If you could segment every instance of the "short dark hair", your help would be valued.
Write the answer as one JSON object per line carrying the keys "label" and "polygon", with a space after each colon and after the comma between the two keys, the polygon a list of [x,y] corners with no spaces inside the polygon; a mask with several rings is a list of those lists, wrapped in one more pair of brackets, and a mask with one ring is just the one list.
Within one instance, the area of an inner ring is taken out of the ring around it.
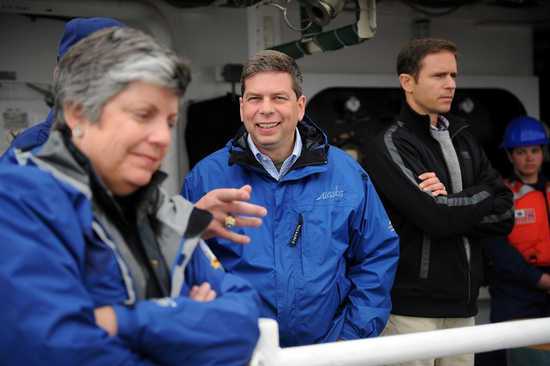
{"label": "short dark hair", "polygon": [[427,55],[444,51],[450,52],[456,56],[457,54],[457,46],[452,42],[444,39],[428,38],[423,38],[419,39],[414,39],[403,46],[397,57],[397,75],[406,74],[412,75],[416,80],[421,67],[421,64],[423,60]]}
{"label": "short dark hair", "polygon": [[302,85],[303,81],[302,74],[294,58],[284,53],[273,50],[266,50],[258,52],[258,53],[246,62],[241,75],[241,94],[244,95],[245,89],[245,81],[249,78],[261,72],[282,72],[287,73],[291,76],[292,82],[292,87],[298,99],[302,94]]}

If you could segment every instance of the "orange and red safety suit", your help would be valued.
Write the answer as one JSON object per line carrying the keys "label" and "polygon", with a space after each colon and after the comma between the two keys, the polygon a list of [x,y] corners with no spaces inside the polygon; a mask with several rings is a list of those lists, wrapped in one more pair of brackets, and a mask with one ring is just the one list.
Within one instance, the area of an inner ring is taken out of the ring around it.
{"label": "orange and red safety suit", "polygon": [[548,205],[550,201],[550,182],[546,185],[544,193],[520,181],[507,181],[506,183],[512,191],[514,195],[515,222],[513,230],[508,237],[509,243],[518,249],[528,263],[537,266],[550,266],[550,228],[548,216]]}

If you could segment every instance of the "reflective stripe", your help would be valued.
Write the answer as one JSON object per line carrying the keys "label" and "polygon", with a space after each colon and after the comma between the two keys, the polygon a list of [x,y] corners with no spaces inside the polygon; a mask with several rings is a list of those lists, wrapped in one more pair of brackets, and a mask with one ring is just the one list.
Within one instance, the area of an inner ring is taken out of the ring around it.
{"label": "reflective stripe", "polygon": [[420,271],[419,275],[421,279],[426,279],[428,278],[430,263],[431,240],[430,239],[426,233],[424,233],[423,236],[422,248],[420,266]]}
{"label": "reflective stripe", "polygon": [[185,269],[191,258],[195,249],[201,240],[199,236],[181,241],[181,247],[182,247],[179,259],[183,258],[182,262],[176,264],[173,270],[172,277],[172,281],[171,292],[170,296],[173,298],[180,296],[182,286],[185,281]]}
{"label": "reflective stripe", "polygon": [[29,151],[23,151],[19,149],[15,149],[15,153],[14,153],[17,163],[22,166],[27,165],[27,162],[30,156],[32,156],[31,152]]}
{"label": "reflective stripe", "polygon": [[221,263],[206,243],[207,242],[201,241],[200,244],[200,248],[209,261],[211,265],[211,266],[215,263],[219,266],[214,268],[224,271],[225,271]]}
{"label": "reflective stripe", "polygon": [[468,263],[470,263],[471,251],[471,245],[468,238],[464,236],[462,236],[463,244],[465,251],[467,262]]}
{"label": "reflective stripe", "polygon": [[[186,240],[182,240],[181,245],[182,245],[180,258],[183,258],[182,262],[176,264],[173,270],[171,296],[173,298],[180,296],[182,286],[185,281],[185,269],[198,245],[212,266],[213,262],[219,263],[215,255],[204,241],[199,237],[195,237]],[[220,266],[216,269],[224,270],[220,263]]]}
{"label": "reflective stripe", "polygon": [[446,196],[437,196],[435,199],[437,203],[454,207],[455,206],[466,206],[475,205],[484,200],[490,197],[490,193],[486,191],[482,191],[477,193],[470,197],[455,197],[449,198]]}
{"label": "reflective stripe", "polygon": [[99,237],[113,252],[117,261],[127,292],[128,298],[125,302],[126,305],[133,305],[136,301],[136,297],[131,276],[125,262],[119,254],[114,243],[110,240],[100,224],[94,221],[92,224],[92,228]]}
{"label": "reflective stripe", "polygon": [[29,151],[22,151],[16,148],[15,152],[15,156],[16,160],[19,165],[23,166],[27,165],[28,161],[30,160],[36,165],[43,170],[50,172],[53,176],[62,181],[72,186],[85,195],[89,199],[91,199],[91,192],[88,186],[77,180],[73,178],[49,164],[44,162],[38,158],[37,158]]}
{"label": "reflective stripe", "polygon": [[182,237],[187,229],[187,223],[189,222],[189,218],[193,209],[194,205],[179,195],[176,195],[169,198],[163,190],[159,188],[160,193],[163,197],[162,203],[156,214],[157,219],[164,225],[177,233],[178,236]]}
{"label": "reflective stripe", "polygon": [[[403,122],[397,121],[395,125],[391,126],[384,134],[384,141],[387,149],[391,157],[394,162],[401,170],[406,177],[416,186],[419,186],[411,170],[406,167],[396,146],[393,141],[393,135],[398,128],[403,126]],[[425,192],[427,193],[431,196],[430,192]]]}
{"label": "reflective stripe", "polygon": [[80,192],[84,194],[87,198],[91,200],[92,194],[89,186],[73,178],[49,164],[49,163],[43,161],[33,155],[32,154],[29,158],[31,161],[43,170],[50,172],[54,177],[72,186]]}
{"label": "reflective stripe", "polygon": [[504,221],[514,216],[514,210],[515,209],[511,208],[504,213],[499,215],[488,215],[482,218],[481,222],[482,224],[495,223],[499,222]]}
{"label": "reflective stripe", "polygon": [[[396,146],[393,141],[393,135],[398,128],[403,126],[402,122],[398,121],[386,131],[384,135],[384,141],[387,149],[393,161],[401,170],[406,177],[416,186],[418,186],[414,175],[410,169],[406,167]],[[449,198],[446,196],[439,196],[435,197],[436,203],[451,206],[464,206],[475,205],[484,200],[490,197],[490,193],[486,191],[481,191],[470,197],[455,197]],[[430,192],[424,191],[431,197],[433,197]]]}
{"label": "reflective stripe", "polygon": [[520,189],[516,191],[515,187],[512,188],[512,189],[514,196],[514,201],[521,199],[522,197],[531,192],[535,191],[535,189],[529,185],[527,184],[523,184]]}

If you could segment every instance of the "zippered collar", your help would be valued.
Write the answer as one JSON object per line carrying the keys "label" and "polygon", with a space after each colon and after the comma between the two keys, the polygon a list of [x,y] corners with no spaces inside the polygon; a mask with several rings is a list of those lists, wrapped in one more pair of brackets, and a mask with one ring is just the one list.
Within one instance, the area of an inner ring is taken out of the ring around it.
{"label": "zippered collar", "polygon": [[[87,196],[91,199],[93,195],[99,192],[105,197],[109,197],[118,208],[118,206],[112,194],[97,175],[94,170],[88,158],[75,147],[67,133],[63,131],[52,131],[50,137],[44,146],[36,155],[37,163],[44,168],[51,171],[59,178]],[[139,194],[135,196],[140,198],[140,203],[135,207],[147,207],[147,211],[150,211],[150,206],[156,202],[158,197],[158,189],[160,185],[167,177],[166,173],[158,171],[154,173],[150,182],[147,186],[141,188]]]}
{"label": "zippered collar", "polygon": [[[303,142],[301,154],[297,161],[293,165],[289,171],[307,166],[318,165],[323,165],[327,163],[329,146],[327,137],[319,127],[308,117],[304,115],[304,119],[298,123],[297,127]],[[228,144],[230,154],[228,163],[229,165],[238,164],[267,174],[265,170],[253,155],[248,145],[247,140],[248,134],[243,126],[241,127],[234,138]]]}
{"label": "zippered collar", "polygon": [[541,192],[546,192],[547,186],[550,182],[545,175],[541,172],[540,172],[538,176],[537,183],[533,184],[528,183],[524,183],[518,175],[513,171],[507,179],[508,181],[513,182],[521,182],[521,184],[528,185],[532,187],[532,188]]}
{"label": "zippered collar", "polygon": [[[397,118],[397,120],[403,123],[409,130],[418,135],[428,138],[432,138],[430,131],[431,121],[429,115],[421,115],[414,111],[405,100],[403,100],[400,112]],[[449,122],[449,127],[448,127],[451,139],[458,135],[460,132],[469,127],[469,124],[457,117],[451,114],[442,114]]]}

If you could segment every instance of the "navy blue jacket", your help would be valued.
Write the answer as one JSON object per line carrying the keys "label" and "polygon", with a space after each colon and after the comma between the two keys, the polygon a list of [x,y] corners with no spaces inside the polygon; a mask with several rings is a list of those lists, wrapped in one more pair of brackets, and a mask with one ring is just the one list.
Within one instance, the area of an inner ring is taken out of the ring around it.
{"label": "navy blue jacket", "polygon": [[281,346],[290,346],[376,336],[384,329],[391,307],[390,293],[398,259],[398,238],[367,174],[351,157],[341,150],[327,144],[326,135],[308,119],[297,124],[304,145],[301,155],[289,171],[278,181],[269,175],[253,156],[246,141],[247,134],[243,130],[223,148],[199,162],[185,179],[183,195],[192,201],[196,201],[207,191],[222,187],[240,187],[247,183],[253,187],[251,202],[265,207],[269,210],[260,228],[238,228],[238,232],[248,234],[252,240],[248,246],[237,245],[222,239],[209,240],[209,245],[227,270],[248,280],[256,287],[262,299],[262,316],[276,319],[279,323]]}
{"label": "navy blue jacket", "polygon": [[50,133],[50,130],[53,123],[54,113],[53,108],[49,113],[45,121],[39,123],[19,133],[11,143],[9,147],[0,158],[0,162],[6,159],[9,150],[20,149],[25,151],[30,150],[43,145],[47,140]]}
{"label": "navy blue jacket", "polygon": [[[147,192],[136,207],[148,218],[154,237],[148,242],[156,242],[171,272],[170,295],[159,299],[148,298],[142,285],[143,271],[137,266],[119,226],[107,215],[98,202],[99,192],[90,187],[92,179],[66,150],[58,132],[54,132],[38,154],[23,153],[12,150],[8,152],[8,161],[0,165],[0,286],[3,299],[0,304],[0,365],[228,365],[241,366],[247,363],[255,346],[258,335],[258,295],[246,281],[216,269],[203,243],[191,250],[191,243],[199,243],[200,230],[189,230],[192,205],[178,196],[169,199],[156,184],[147,186]],[[117,336],[111,337],[94,322],[94,307],[112,306],[116,314],[118,329]],[[217,299],[204,303],[187,298],[189,287],[208,281],[218,294]]]}

